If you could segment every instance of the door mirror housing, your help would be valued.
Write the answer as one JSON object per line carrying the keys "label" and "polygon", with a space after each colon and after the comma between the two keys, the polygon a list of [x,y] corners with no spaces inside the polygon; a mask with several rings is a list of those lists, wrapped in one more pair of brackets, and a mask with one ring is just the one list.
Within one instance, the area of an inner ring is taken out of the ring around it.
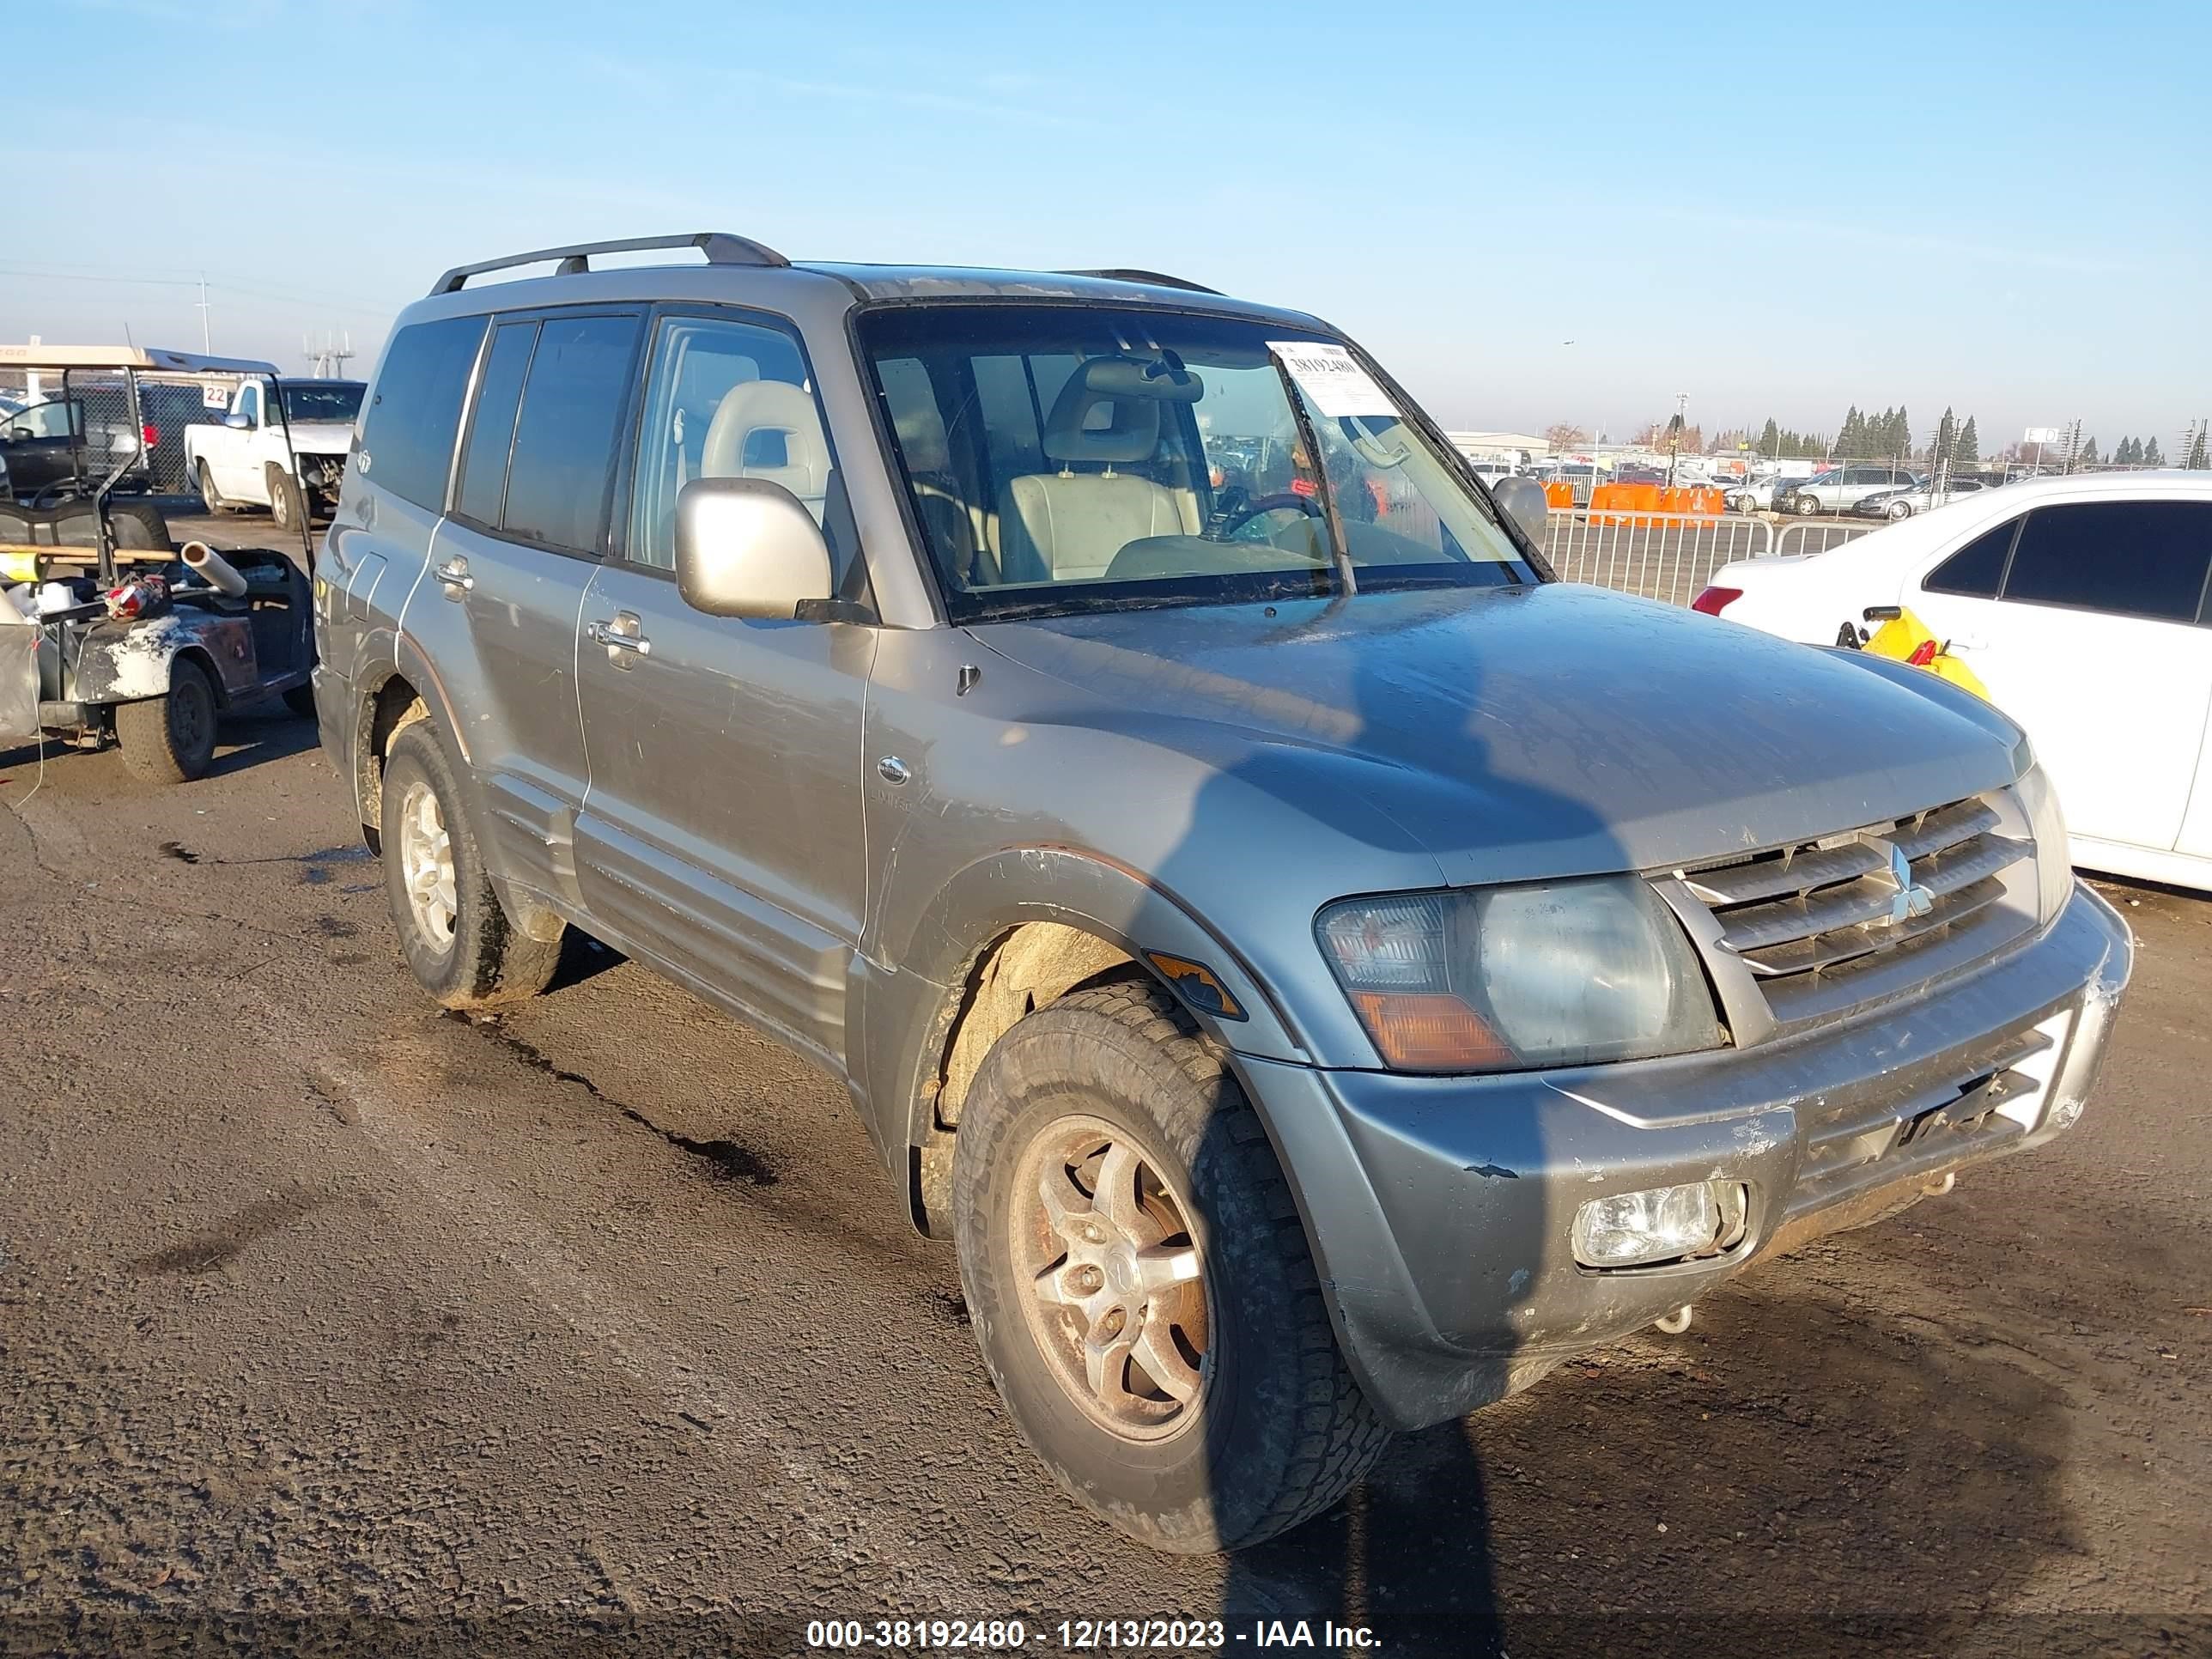
{"label": "door mirror housing", "polygon": [[822,531],[805,506],[785,487],[767,479],[702,477],[684,485],[678,498],[675,532],[676,568],[679,590],[688,605],[708,615],[746,618],[790,620],[802,605],[831,598],[832,573],[829,550]]}
{"label": "door mirror housing", "polygon": [[1516,476],[1498,479],[1491,485],[1491,495],[1499,508],[1510,516],[1532,543],[1542,547],[1549,507],[1542,485],[1531,479]]}
{"label": "door mirror housing", "polygon": [[252,430],[255,424],[252,417],[243,411],[234,410],[225,415],[222,424],[227,428],[234,430]]}

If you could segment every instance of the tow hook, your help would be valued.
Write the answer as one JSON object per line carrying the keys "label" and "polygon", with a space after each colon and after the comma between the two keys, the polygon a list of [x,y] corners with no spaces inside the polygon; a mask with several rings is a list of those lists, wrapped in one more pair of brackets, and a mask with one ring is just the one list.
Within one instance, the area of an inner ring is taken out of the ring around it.
{"label": "tow hook", "polygon": [[1684,1304],[1671,1313],[1655,1321],[1655,1328],[1671,1335],[1680,1335],[1690,1328],[1692,1319],[1693,1310],[1692,1304]]}
{"label": "tow hook", "polygon": [[1922,1190],[1924,1195],[1933,1197],[1944,1195],[1952,1191],[1956,1183],[1956,1170],[1946,1172],[1940,1182],[1932,1182],[1924,1185]]}

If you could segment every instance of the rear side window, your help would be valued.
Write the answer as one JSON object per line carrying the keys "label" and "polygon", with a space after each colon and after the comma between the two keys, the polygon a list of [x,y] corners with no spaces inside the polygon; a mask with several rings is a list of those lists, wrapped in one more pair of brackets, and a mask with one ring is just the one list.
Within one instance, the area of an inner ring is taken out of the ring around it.
{"label": "rear side window", "polygon": [[2173,622],[2192,623],[2198,616],[2212,560],[2212,501],[2130,501],[2073,504],[2036,508],[2026,520],[2006,577],[2003,596],[2008,600],[2080,607],[2112,614]]}
{"label": "rear side window", "polygon": [[498,326],[480,380],[455,503],[456,513],[479,524],[495,527],[499,522],[508,461],[523,384],[538,330],[534,321]]}
{"label": "rear side window", "polygon": [[400,330],[389,347],[367,415],[361,444],[362,471],[384,489],[431,512],[441,512],[467,383],[486,327],[486,319],[477,315],[422,323]]}
{"label": "rear side window", "polygon": [[1998,592],[2020,522],[2017,519],[2008,520],[1986,532],[1953,555],[1932,572],[1923,583],[1923,591],[1993,599]]}
{"label": "rear side window", "polygon": [[641,321],[635,316],[574,316],[544,319],[529,368],[514,430],[501,529],[517,538],[574,551],[597,552],[601,541],[620,426],[631,380]]}

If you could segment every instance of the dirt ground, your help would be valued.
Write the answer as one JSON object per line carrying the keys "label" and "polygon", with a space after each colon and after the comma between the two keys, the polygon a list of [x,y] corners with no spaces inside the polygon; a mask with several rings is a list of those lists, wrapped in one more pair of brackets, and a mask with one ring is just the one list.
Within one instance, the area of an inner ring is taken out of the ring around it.
{"label": "dirt ground", "polygon": [[1291,1538],[1231,1560],[1149,1556],[1069,1505],[1042,1478],[996,1402],[970,1340],[951,1256],[908,1232],[864,1134],[835,1085],[643,969],[579,949],[556,991],[489,1025],[440,1018],[398,963],[379,878],[309,724],[275,714],[232,722],[215,776],[169,790],[136,783],[114,753],[0,757],[0,1651],[799,1652],[812,1620],[1023,1620],[1030,1650],[1062,1651],[1061,1620],[1220,1619],[1227,1650],[1257,1647],[1273,1620],[1362,1625],[1397,1653],[2212,1653],[2212,1249],[2209,1246],[2212,901],[2112,884],[2141,946],[2112,1062],[2081,1127],[2046,1151],[1969,1175],[1952,1195],[1760,1269],[1700,1306],[1691,1331],[1611,1346],[1475,1419],[1399,1440],[1364,1491]]}

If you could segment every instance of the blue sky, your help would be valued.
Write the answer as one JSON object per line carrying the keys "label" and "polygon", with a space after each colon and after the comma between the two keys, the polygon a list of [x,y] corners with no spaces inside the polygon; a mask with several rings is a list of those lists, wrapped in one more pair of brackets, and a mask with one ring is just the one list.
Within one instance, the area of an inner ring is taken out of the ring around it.
{"label": "blue sky", "polygon": [[1707,429],[1768,416],[1832,433],[1846,404],[1906,403],[1921,433],[1948,403],[1978,416],[1984,447],[2078,416],[2106,445],[2212,413],[2212,191],[2203,65],[2212,57],[2212,11],[2177,6],[1787,9],[1215,3],[751,5],[687,0],[16,0],[7,17],[12,59],[73,65],[98,92],[71,117],[49,89],[14,103],[15,229],[0,252],[0,337],[198,344],[196,276],[208,276],[215,348],[299,366],[301,333],[344,328],[371,354],[393,314],[447,264],[534,246],[665,230],[735,229],[799,257],[1164,269],[1250,297],[1314,309],[1364,340],[1447,425],[1531,428],[1562,418],[1625,434],[1686,393]]}

